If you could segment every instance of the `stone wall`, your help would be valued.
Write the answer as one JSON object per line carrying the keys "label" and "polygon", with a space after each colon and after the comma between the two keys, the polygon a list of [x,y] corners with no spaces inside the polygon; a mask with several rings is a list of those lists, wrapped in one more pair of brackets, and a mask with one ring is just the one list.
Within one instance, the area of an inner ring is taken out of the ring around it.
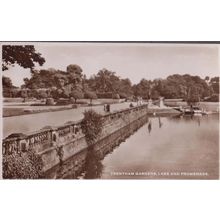
{"label": "stone wall", "polygon": [[[19,153],[24,153],[33,148],[38,154],[42,156],[43,164],[44,164],[43,168],[46,178],[58,178],[67,176],[70,170],[74,170],[75,176],[83,166],[86,159],[86,153],[88,146],[84,135],[81,129],[81,121],[76,122],[70,122],[58,127],[46,127],[38,131],[28,134],[21,134],[11,135],[7,138],[3,140],[3,156],[13,153],[15,151]],[[102,132],[94,147],[95,151],[102,157],[112,144],[119,142],[140,126],[141,122],[139,120],[146,118],[147,112],[147,106],[145,105],[122,110],[108,114],[103,116],[103,127]]]}

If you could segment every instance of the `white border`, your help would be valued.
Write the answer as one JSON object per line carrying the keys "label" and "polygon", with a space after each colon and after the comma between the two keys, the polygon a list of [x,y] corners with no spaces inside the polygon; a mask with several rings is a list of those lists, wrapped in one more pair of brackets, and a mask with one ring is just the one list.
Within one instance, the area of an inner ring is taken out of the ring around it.
{"label": "white border", "polygon": [[[150,41],[185,40],[220,40],[219,22],[220,18],[218,1],[195,1],[191,0],[179,1],[170,0],[162,1],[121,1],[117,0],[106,1],[100,0],[87,1],[83,0],[79,1],[51,1],[39,0],[34,2],[26,0],[14,1],[13,0],[1,1],[1,11],[0,15],[1,25],[0,40],[35,41],[45,40],[74,41],[93,40],[100,41],[131,40],[135,41],[142,40]],[[106,219],[179,219],[202,219],[220,219],[219,204],[220,190],[218,181],[148,181],[36,181],[0,181],[0,206],[2,219]]]}

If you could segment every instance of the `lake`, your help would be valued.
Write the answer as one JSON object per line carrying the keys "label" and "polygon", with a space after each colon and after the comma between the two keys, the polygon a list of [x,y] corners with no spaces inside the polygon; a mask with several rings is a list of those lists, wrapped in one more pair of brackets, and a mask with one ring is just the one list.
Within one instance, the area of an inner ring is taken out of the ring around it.
{"label": "lake", "polygon": [[[105,156],[103,160],[99,161],[95,161],[98,172],[94,178],[109,179],[217,179],[219,175],[219,114],[211,114],[202,116],[150,117],[148,122],[118,146],[110,153]],[[82,118],[83,112],[86,108],[82,109],[43,113],[5,118],[3,118],[3,126],[4,136],[14,132],[28,132],[36,130],[48,125],[57,126],[69,121]],[[114,111],[122,108],[127,107],[128,103],[111,106]],[[219,103],[211,104],[211,110],[217,109]],[[102,106],[95,107],[95,109],[101,113],[104,110]],[[206,109],[210,110],[207,104]]]}
{"label": "lake", "polygon": [[151,130],[149,130],[149,123],[147,123],[112,152],[105,157],[102,162],[102,170],[100,176],[104,179],[174,179],[217,179],[219,171],[219,114],[213,114],[211,115],[190,117],[192,116],[162,117],[164,118],[158,117],[149,118],[151,125]]}

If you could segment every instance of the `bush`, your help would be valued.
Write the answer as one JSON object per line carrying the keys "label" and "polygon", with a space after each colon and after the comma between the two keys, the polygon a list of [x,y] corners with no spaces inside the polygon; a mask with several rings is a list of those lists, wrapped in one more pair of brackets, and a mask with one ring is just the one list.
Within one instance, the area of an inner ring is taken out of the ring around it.
{"label": "bush", "polygon": [[89,91],[85,92],[85,93],[84,97],[88,99],[96,99],[97,97],[96,93],[94,92]]}
{"label": "bush", "polygon": [[210,97],[204,100],[204,101],[209,102],[219,102],[219,95],[217,94],[215,94]]}
{"label": "bush", "polygon": [[76,89],[74,90],[70,93],[70,97],[74,98],[75,100],[75,104],[77,99],[82,99],[84,96],[83,92],[79,90]]}
{"label": "bush", "polygon": [[92,100],[95,99],[97,99],[97,97],[96,93],[91,91],[87,91],[86,93],[85,91],[85,98],[91,99],[90,100],[90,106],[92,104]]}
{"label": "bush", "polygon": [[85,135],[87,143],[90,145],[94,143],[95,141],[99,136],[102,130],[102,115],[101,115],[97,113],[93,110],[89,110],[84,112],[84,117],[81,123],[82,130]]}
{"label": "bush", "polygon": [[112,98],[115,99],[120,99],[120,98],[119,94],[113,94]]}
{"label": "bush", "polygon": [[121,92],[120,91],[119,95],[121,99],[126,99],[130,96],[128,94]]}
{"label": "bush", "polygon": [[87,101],[76,101],[76,104],[88,104]]}
{"label": "bush", "polygon": [[61,99],[57,100],[56,106],[57,105],[67,105],[71,104],[70,100],[68,99]]}
{"label": "bush", "polygon": [[54,99],[52,98],[47,98],[46,101],[46,105],[54,105],[55,103],[54,104]]}
{"label": "bush", "polygon": [[33,150],[31,150],[26,153],[18,154],[19,153],[14,153],[10,155],[7,155],[3,156],[3,178],[6,179],[37,179],[42,178],[42,172],[43,164],[41,156],[36,154]]}
{"label": "bush", "polygon": [[97,97],[101,99],[102,98],[112,98],[112,93],[110,92],[106,93],[97,93]]}

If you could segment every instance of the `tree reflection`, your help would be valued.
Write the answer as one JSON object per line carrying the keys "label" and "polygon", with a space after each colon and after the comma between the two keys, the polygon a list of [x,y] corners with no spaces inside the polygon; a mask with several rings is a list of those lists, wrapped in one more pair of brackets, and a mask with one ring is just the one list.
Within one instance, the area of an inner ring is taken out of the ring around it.
{"label": "tree reflection", "polygon": [[159,121],[159,128],[161,128],[163,124],[161,121],[161,119],[162,118],[158,117]]}
{"label": "tree reflection", "polygon": [[200,126],[200,118],[198,116],[198,126]]}
{"label": "tree reflection", "polygon": [[148,124],[148,129],[149,135],[152,129],[152,126],[151,119]]}
{"label": "tree reflection", "polygon": [[201,124],[201,120],[205,120],[203,119],[204,117],[207,118],[206,114],[205,116],[195,115],[191,114],[193,115],[180,115],[167,118],[172,121],[177,121],[177,122],[182,120],[183,121],[191,123],[192,121],[198,124],[199,127]]}
{"label": "tree reflection", "polygon": [[93,179],[100,178],[102,173],[103,166],[101,161],[97,154],[94,150],[93,148],[89,148],[87,153],[85,165],[85,179]]}

